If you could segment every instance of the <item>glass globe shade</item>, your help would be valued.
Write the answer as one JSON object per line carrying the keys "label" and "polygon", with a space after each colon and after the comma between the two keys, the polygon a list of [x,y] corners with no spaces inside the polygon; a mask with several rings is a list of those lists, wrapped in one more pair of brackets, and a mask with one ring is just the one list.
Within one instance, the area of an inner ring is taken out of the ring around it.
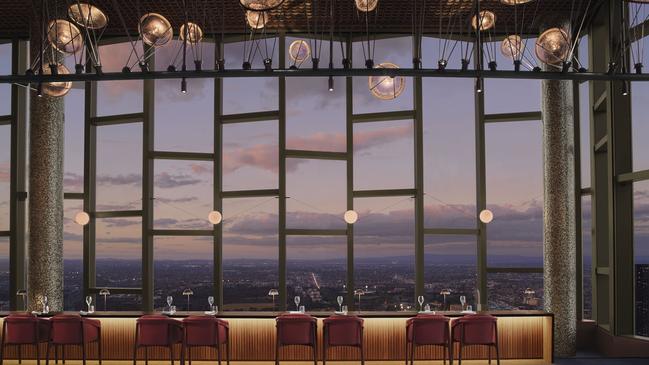
{"label": "glass globe shade", "polygon": [[[480,22],[480,31],[488,30],[494,27],[496,22],[496,14],[488,10],[484,10],[479,13],[480,17],[479,24]],[[478,18],[475,14],[472,19],[472,26],[474,30],[478,28]]]}
{"label": "glass globe shade", "polygon": [[309,58],[311,50],[309,45],[306,41],[302,40],[295,40],[290,44],[289,49],[289,58],[293,61],[299,63],[303,62]]}
{"label": "glass globe shade", "polygon": [[[47,82],[42,84],[42,93],[49,96],[54,97],[61,97],[67,94],[70,90],[72,86],[72,82],[69,81],[65,82],[55,81],[57,82]],[[70,73],[66,66],[62,64],[57,64],[57,71],[59,75],[64,75]],[[51,70],[49,65],[43,65],[43,75],[51,75]]]}
{"label": "glass globe shade", "polygon": [[357,9],[362,12],[370,12],[374,10],[375,10],[378,4],[378,0],[355,0],[355,4]]}
{"label": "glass globe shade", "polygon": [[216,211],[211,211],[208,216],[208,220],[211,224],[216,225],[221,223],[222,221],[222,215],[220,212]]}
{"label": "glass globe shade", "polygon": [[73,22],[88,29],[100,29],[105,27],[108,22],[108,17],[102,10],[90,4],[81,2],[74,2],[68,9],[68,16]]}
{"label": "glass globe shade", "polygon": [[500,0],[500,2],[506,5],[518,5],[528,3],[534,1],[532,0]]}
{"label": "glass globe shade", "polygon": [[345,222],[349,224],[353,224],[357,222],[358,218],[358,213],[353,210],[349,210],[344,213],[344,218]]}
{"label": "glass globe shade", "polygon": [[263,29],[266,25],[270,18],[268,13],[261,11],[256,11],[248,10],[246,13],[246,19],[249,26],[253,29]]}
{"label": "glass globe shade", "polygon": [[266,11],[271,10],[278,7],[284,3],[284,0],[239,0],[241,6],[248,10],[259,11]]}
{"label": "glass globe shade", "polygon": [[147,13],[141,17],[138,26],[139,33],[145,44],[155,47],[159,47],[168,43],[173,38],[173,30],[169,21],[162,15],[155,13]]}
{"label": "glass globe shade", "polygon": [[486,210],[482,210],[479,215],[479,218],[481,222],[486,224],[491,223],[494,217],[492,211],[485,209]]}
{"label": "glass globe shade", "polygon": [[571,46],[570,38],[564,30],[559,28],[550,28],[541,34],[538,38],[536,42],[535,52],[538,59],[545,64],[552,65],[561,64],[569,55]]}
{"label": "glass globe shade", "polygon": [[[369,76],[369,89],[376,98],[383,100],[389,100],[397,98],[405,89],[405,78],[400,76],[399,77],[383,76]],[[375,68],[386,68],[397,69],[400,67],[395,64],[387,62],[375,66]]]}
{"label": "glass globe shade", "polygon": [[75,215],[75,220],[74,218],[75,223],[80,224],[78,225],[84,226],[88,224],[90,220],[90,217],[88,213],[84,212],[80,212]]}
{"label": "glass globe shade", "polygon": [[53,47],[60,52],[67,54],[72,54],[82,49],[83,45],[83,37],[78,27],[69,21],[61,19],[49,21],[47,35],[48,40]]}
{"label": "glass globe shade", "polygon": [[188,43],[197,44],[202,40],[203,36],[203,32],[199,25],[191,22],[187,22],[187,31],[185,29],[185,24],[181,25],[179,32],[180,32],[179,36],[180,40],[185,41],[185,32],[187,32],[188,38],[187,39]]}
{"label": "glass globe shade", "polygon": [[510,35],[503,39],[501,46],[501,52],[504,56],[513,60],[519,60],[523,54],[524,48],[524,43],[519,35]]}

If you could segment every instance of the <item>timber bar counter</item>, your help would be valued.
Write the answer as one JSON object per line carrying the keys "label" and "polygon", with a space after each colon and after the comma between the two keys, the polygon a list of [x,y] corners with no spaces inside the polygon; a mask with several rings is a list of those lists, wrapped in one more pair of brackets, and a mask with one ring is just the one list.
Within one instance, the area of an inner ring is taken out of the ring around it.
{"label": "timber bar counter", "polygon": [[[541,311],[493,311],[488,313],[498,317],[498,330],[501,358],[505,363],[528,364],[551,364],[553,360],[553,314]],[[275,345],[275,317],[280,313],[258,312],[222,312],[217,316],[226,320],[230,323],[231,356],[233,361],[273,361]],[[364,343],[366,361],[398,361],[402,363],[405,358],[405,336],[406,320],[417,314],[413,312],[364,312],[359,315],[365,319]],[[137,312],[97,312],[89,318],[99,319],[101,324],[104,360],[132,360],[135,331],[135,321],[143,313]],[[310,349],[297,346],[290,346],[281,350],[281,361],[299,360],[304,361],[312,361]],[[332,348],[329,353],[328,361],[344,360],[351,361],[358,361],[358,350],[345,348]],[[438,359],[441,364],[442,355],[441,347],[418,347],[416,359]],[[487,359],[487,350],[483,347],[467,346],[462,359]],[[319,312],[309,312],[318,318],[318,356],[322,357],[322,319],[334,314]],[[214,359],[213,349],[196,348],[192,352],[192,359],[199,360]],[[149,360],[168,360],[168,350],[153,348],[149,352]],[[71,346],[66,351],[68,359],[81,359],[81,353],[79,348]],[[23,359],[35,359],[33,347],[25,346],[23,350]],[[17,359],[17,350],[13,346],[6,348],[5,359]],[[95,346],[90,346],[88,356],[91,365],[97,356]],[[452,318],[462,315],[456,312],[437,312]],[[179,312],[172,317],[182,319],[188,312]],[[191,315],[201,315],[203,312],[192,312]]]}

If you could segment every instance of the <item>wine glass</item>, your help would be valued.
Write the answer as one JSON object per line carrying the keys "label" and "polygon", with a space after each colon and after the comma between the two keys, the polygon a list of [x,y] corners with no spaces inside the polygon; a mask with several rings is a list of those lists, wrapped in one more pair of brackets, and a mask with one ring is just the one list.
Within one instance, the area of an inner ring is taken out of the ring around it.
{"label": "wine glass", "polygon": [[85,297],[85,301],[87,305],[88,309],[88,312],[90,312],[90,306],[92,302],[92,296],[89,296],[89,295]]}
{"label": "wine glass", "polygon": [[48,300],[47,296],[43,296],[42,302],[43,306],[43,313],[48,313],[49,311]]}
{"label": "wine glass", "polygon": [[462,308],[462,310],[464,310],[466,302],[466,298],[463,294],[461,297],[460,295],[460,301]]}
{"label": "wine glass", "polygon": [[208,300],[210,311],[214,311],[213,304],[214,306],[214,297],[212,296],[208,296]]}
{"label": "wine glass", "polygon": [[166,301],[168,305],[170,312],[171,310],[171,306],[173,302],[173,297],[171,296],[167,296]]}
{"label": "wine glass", "polygon": [[295,296],[294,298],[294,302],[296,305],[296,310],[299,311],[300,296],[299,298],[299,296]]}
{"label": "wine glass", "polygon": [[417,298],[420,307],[420,311],[422,311],[423,310],[424,296],[420,296],[422,295],[418,296],[418,300]]}
{"label": "wine glass", "polygon": [[339,306],[340,311],[342,312],[342,308],[343,300],[344,300],[343,296],[337,296],[337,302]]}

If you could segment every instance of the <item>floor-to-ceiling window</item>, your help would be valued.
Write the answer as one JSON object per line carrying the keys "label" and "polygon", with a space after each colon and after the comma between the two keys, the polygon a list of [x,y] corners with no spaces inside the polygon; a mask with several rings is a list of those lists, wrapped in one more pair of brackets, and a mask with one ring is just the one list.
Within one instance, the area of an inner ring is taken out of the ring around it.
{"label": "floor-to-ceiling window", "polygon": [[[9,302],[11,293],[9,293],[9,279],[10,275],[9,254],[10,244],[9,240],[10,228],[10,198],[11,138],[11,86],[7,83],[0,85],[0,310],[9,310]],[[12,57],[12,43],[0,44],[0,74],[6,75],[11,73]]]}

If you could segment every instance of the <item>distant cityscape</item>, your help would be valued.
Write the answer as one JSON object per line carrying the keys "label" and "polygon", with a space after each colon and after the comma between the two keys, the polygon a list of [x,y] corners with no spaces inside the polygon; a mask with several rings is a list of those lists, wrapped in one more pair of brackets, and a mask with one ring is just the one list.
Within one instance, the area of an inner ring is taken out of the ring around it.
{"label": "distant cityscape", "polygon": [[[415,302],[415,270],[411,260],[398,258],[394,259],[358,259],[354,266],[355,276],[354,302],[364,311],[390,311],[413,310],[419,307]],[[287,261],[287,309],[297,308],[293,297],[300,296],[300,303],[309,311],[333,311],[339,309],[335,299],[346,294],[346,264],[343,260],[315,261]],[[270,290],[278,287],[277,261],[268,260],[233,260],[224,262],[224,307],[220,310],[243,311],[270,311],[279,309],[279,296],[272,296]],[[213,295],[213,266],[211,261],[157,261],[155,265],[154,300],[156,311],[167,307],[166,298],[170,296],[180,312],[188,309],[188,297],[183,295],[183,290],[190,288],[194,294],[189,297],[189,309],[196,311],[209,309],[208,296]],[[434,310],[461,310],[460,296],[466,296],[466,304],[476,310],[476,267],[472,264],[452,259],[447,263],[427,263],[425,270],[425,302]],[[489,308],[493,310],[520,309],[543,309],[543,274],[496,273],[488,276]],[[140,288],[141,262],[132,260],[97,260],[97,287],[128,288]],[[636,264],[636,335],[649,336],[649,264]],[[65,260],[65,309],[72,311],[81,310],[85,305],[82,292],[82,260]],[[110,311],[138,310],[142,302],[139,295],[114,294],[106,297],[106,309]],[[8,286],[8,264],[0,265],[0,309],[5,311],[9,309]],[[591,301],[584,300],[584,319],[592,318]],[[590,280],[584,280],[584,298],[591,298]],[[103,297],[97,297],[97,310],[104,310]],[[584,267],[585,278],[590,276],[590,267]],[[443,296],[443,289],[449,289],[450,293]]]}

